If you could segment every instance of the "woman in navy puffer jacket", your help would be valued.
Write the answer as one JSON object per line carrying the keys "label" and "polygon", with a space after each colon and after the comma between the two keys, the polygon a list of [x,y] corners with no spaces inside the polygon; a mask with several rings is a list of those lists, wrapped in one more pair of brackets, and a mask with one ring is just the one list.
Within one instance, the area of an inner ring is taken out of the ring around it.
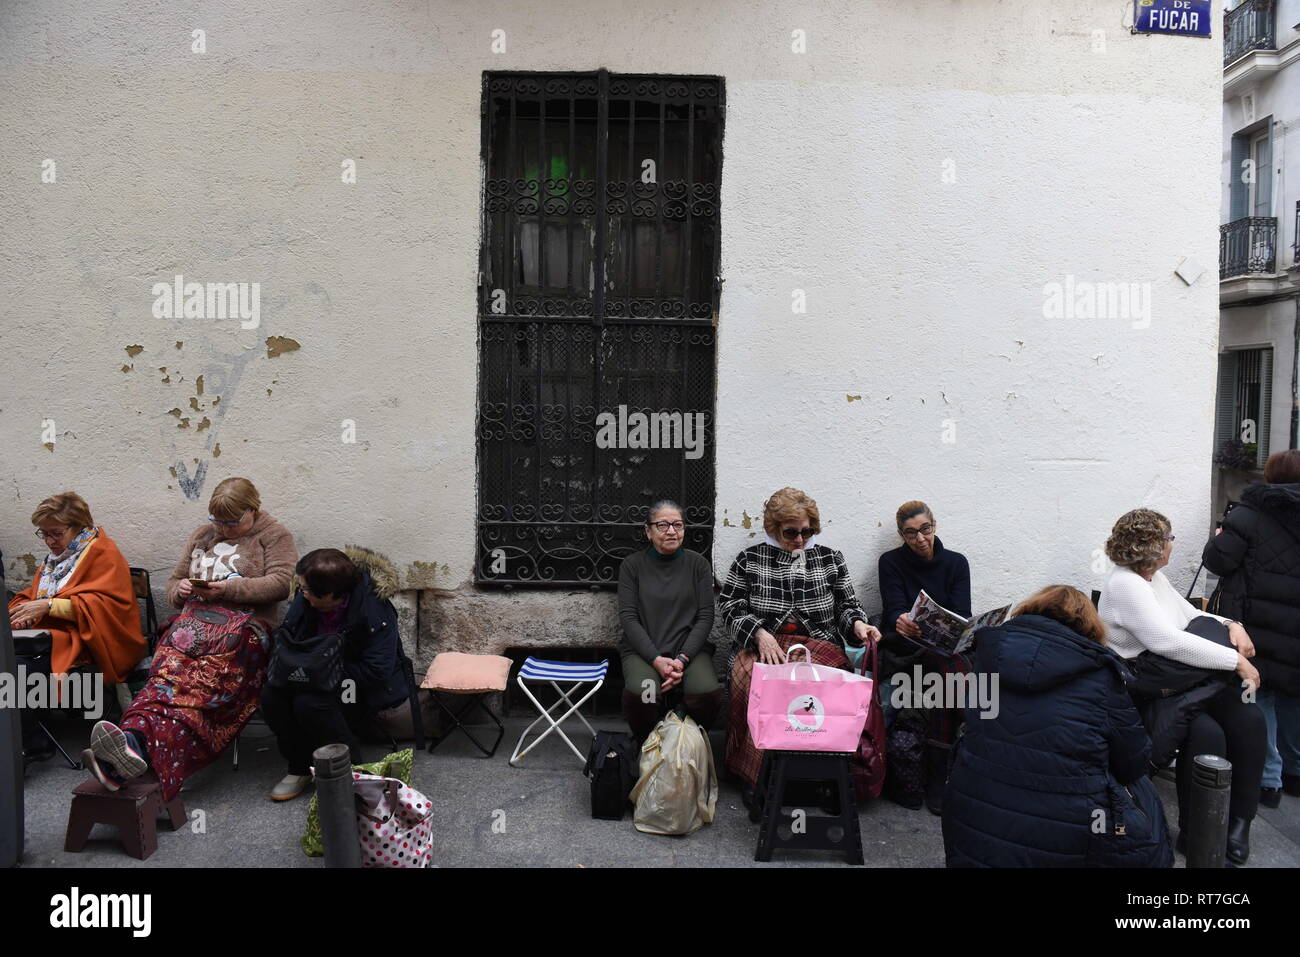
{"label": "woman in navy puffer jacket", "polygon": [[1122,661],[1104,646],[1105,630],[1090,601],[1074,588],[1057,584],[1028,598],[1004,625],[978,632],[974,665],[982,680],[998,680],[987,717],[970,707],[943,803],[943,829],[948,866],[1033,867],[1070,866],[1107,867],[1169,867],[1174,859],[1162,807],[1148,774],[1149,740],[1126,689]]}

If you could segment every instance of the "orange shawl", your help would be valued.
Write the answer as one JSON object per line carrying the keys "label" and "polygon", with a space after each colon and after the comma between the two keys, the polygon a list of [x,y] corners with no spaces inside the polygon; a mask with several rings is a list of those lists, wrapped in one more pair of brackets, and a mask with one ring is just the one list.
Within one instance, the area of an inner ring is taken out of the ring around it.
{"label": "orange shawl", "polygon": [[[67,619],[47,615],[29,627],[47,630],[52,634],[51,672],[64,673],[79,662],[92,661],[103,673],[106,684],[120,683],[146,654],[147,646],[140,627],[140,614],[126,561],[113,541],[101,530],[90,542],[70,577],[54,597],[70,600],[75,618]],[[33,599],[40,585],[41,569],[39,565],[32,582],[9,603],[10,608]]]}

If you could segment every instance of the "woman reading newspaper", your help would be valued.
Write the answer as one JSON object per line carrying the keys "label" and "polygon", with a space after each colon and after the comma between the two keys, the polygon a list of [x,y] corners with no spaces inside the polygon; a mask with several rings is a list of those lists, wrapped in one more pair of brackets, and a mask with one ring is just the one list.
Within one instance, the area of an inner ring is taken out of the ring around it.
{"label": "woman reading newspaper", "polygon": [[[882,691],[888,696],[893,675],[901,671],[911,676],[919,664],[923,674],[970,670],[968,662],[962,657],[943,654],[925,647],[921,625],[912,619],[912,607],[923,590],[933,602],[965,618],[971,615],[970,565],[962,554],[946,549],[937,535],[937,522],[930,508],[922,501],[908,501],[896,511],[896,527],[903,544],[879,557],[879,584],[883,605],[883,643]],[[948,755],[963,719],[962,710],[954,707],[926,711],[926,805],[933,814],[942,814],[942,799],[947,773]]]}

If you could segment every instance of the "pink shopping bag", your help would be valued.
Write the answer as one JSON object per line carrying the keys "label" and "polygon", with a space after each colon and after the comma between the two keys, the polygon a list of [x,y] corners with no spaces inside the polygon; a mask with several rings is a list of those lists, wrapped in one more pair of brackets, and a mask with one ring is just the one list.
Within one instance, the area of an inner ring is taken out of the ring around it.
{"label": "pink shopping bag", "polygon": [[847,752],[856,752],[868,714],[874,683],[871,677],[833,668],[788,660],[795,649],[808,650],[802,644],[795,644],[786,652],[786,662],[778,665],[755,663],[751,681],[747,714],[748,727],[755,746],[761,750],[793,750]]}

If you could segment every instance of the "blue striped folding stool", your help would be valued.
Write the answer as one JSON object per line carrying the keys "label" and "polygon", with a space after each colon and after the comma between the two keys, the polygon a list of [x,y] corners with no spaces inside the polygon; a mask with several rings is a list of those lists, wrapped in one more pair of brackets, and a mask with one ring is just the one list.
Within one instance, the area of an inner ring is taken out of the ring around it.
{"label": "blue striped folding stool", "polygon": [[[539,711],[539,717],[530,724],[520,736],[509,762],[512,766],[552,732],[557,732],[581,762],[585,763],[586,757],[573,743],[560,726],[574,714],[578,717],[595,738],[595,730],[579,711],[580,706],[598,691],[602,685],[608,668],[608,660],[591,664],[547,661],[529,656],[525,661],[516,679],[521,690]],[[559,696],[559,701],[545,709],[528,687],[527,682],[548,682]],[[531,731],[544,719],[550,725],[524,749],[524,742]],[[576,703],[569,697],[588,683],[590,688]],[[557,720],[552,718],[551,712],[567,703],[570,708]],[[559,681],[569,685],[568,689],[561,689]]]}

